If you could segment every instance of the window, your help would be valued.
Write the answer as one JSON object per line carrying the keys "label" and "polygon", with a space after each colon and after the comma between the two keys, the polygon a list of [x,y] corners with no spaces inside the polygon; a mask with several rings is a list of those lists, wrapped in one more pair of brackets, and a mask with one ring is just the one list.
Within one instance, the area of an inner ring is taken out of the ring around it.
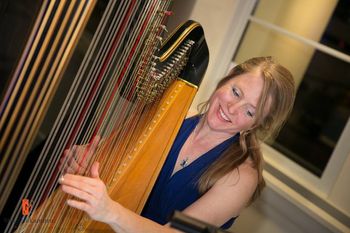
{"label": "window", "polygon": [[254,13],[249,19],[249,23],[233,58],[234,63],[239,63],[251,57],[258,56],[272,56],[292,71],[297,85],[297,95],[294,109],[288,121],[278,137],[268,150],[276,155],[278,161],[285,160],[280,156],[288,158],[300,167],[296,169],[292,168],[291,173],[305,185],[311,184],[322,193],[326,194],[330,191],[331,185],[340,169],[343,162],[349,154],[350,148],[347,141],[350,136],[349,118],[350,114],[350,41],[350,2],[346,0],[334,1],[320,1],[312,0],[308,1],[296,0],[292,1],[284,0],[262,0],[257,3]]}

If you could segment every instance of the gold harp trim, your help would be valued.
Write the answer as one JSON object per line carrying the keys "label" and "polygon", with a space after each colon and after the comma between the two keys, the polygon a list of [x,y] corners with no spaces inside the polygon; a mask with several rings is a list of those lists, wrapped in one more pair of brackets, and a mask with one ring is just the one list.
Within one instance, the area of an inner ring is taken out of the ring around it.
{"label": "gold harp trim", "polygon": [[192,87],[196,89],[198,89],[198,86],[194,84],[187,81],[180,77],[178,77],[177,80],[179,80]]}
{"label": "gold harp trim", "polygon": [[[165,93],[159,104],[155,106],[156,112],[153,118],[149,121],[150,123],[140,135],[134,148],[130,149],[131,153],[126,156],[122,162],[126,166],[120,166],[117,171],[114,171],[112,182],[108,183],[108,192],[112,199],[117,201],[125,207],[137,213],[140,213],[157,178],[160,171],[184,118],[185,117],[195,95],[197,90],[187,82],[179,79],[172,83]],[[81,232],[113,232],[109,226],[100,222],[93,221],[85,215],[81,220],[77,227]],[[133,159],[129,160],[129,155]],[[155,156],[156,153],[160,156]]]}
{"label": "gold harp trim", "polygon": [[[174,51],[183,41],[192,30],[200,26],[199,24],[195,22],[188,27],[186,29],[173,44],[167,51],[163,53],[163,55],[159,58],[160,62],[164,62]],[[170,35],[169,38],[171,37]],[[177,28],[179,28],[178,26]]]}

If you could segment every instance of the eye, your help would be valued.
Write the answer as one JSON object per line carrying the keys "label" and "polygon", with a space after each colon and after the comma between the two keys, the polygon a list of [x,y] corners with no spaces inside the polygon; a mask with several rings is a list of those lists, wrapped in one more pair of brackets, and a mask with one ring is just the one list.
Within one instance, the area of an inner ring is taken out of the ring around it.
{"label": "eye", "polygon": [[246,112],[247,116],[248,116],[252,118],[254,117],[254,113],[253,113],[249,110]]}
{"label": "eye", "polygon": [[240,94],[238,89],[234,87],[233,86],[232,91],[234,96],[236,97],[240,97]]}
{"label": "eye", "polygon": [[245,110],[246,114],[247,117],[254,118],[255,116],[255,109],[249,106],[246,106]]}

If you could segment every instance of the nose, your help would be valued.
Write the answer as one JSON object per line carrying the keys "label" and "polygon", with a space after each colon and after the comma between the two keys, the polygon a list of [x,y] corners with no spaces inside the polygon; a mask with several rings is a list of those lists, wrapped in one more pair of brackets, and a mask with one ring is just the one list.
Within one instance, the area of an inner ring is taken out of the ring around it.
{"label": "nose", "polygon": [[233,115],[237,114],[240,108],[240,104],[236,102],[234,103],[230,102],[232,103],[228,103],[227,108],[229,113]]}

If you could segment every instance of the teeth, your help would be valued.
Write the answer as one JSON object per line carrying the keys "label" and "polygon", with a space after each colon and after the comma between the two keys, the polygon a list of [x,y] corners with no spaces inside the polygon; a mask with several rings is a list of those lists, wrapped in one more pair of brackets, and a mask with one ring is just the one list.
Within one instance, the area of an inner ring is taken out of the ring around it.
{"label": "teeth", "polygon": [[220,114],[223,119],[227,121],[231,121],[230,120],[224,113],[220,107],[219,112]]}

